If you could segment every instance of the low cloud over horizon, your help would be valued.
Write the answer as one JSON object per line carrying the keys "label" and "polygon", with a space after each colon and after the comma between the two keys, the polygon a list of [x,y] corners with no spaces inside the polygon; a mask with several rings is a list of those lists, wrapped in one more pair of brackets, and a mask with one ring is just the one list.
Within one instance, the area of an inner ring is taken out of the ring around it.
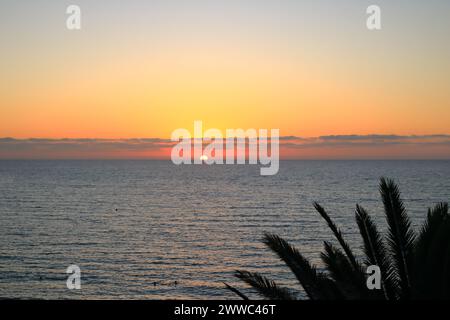
{"label": "low cloud over horizon", "polygon": [[[282,159],[450,159],[450,135],[441,134],[431,135],[331,135],[314,137],[280,136],[280,154]],[[19,139],[6,137],[0,139],[0,159],[170,159],[170,150],[175,143],[168,139],[150,138],[124,139],[91,139],[87,138],[77,139],[43,139],[39,138]]]}

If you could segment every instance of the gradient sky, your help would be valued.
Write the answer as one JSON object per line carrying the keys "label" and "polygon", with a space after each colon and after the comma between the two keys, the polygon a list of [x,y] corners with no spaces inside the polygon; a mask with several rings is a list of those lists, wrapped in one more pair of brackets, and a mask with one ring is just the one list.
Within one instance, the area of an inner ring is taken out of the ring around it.
{"label": "gradient sky", "polygon": [[[324,135],[365,135],[370,134],[425,135],[450,133],[450,43],[447,38],[450,27],[450,1],[437,1],[291,0],[227,0],[219,1],[197,0],[129,1],[107,0],[46,1],[1,0],[0,8],[0,137],[27,138],[85,138],[98,139],[169,138],[172,131],[178,128],[192,128],[194,120],[202,120],[207,128],[279,128],[282,136],[318,137]],[[70,4],[78,4],[82,10],[82,31],[67,31],[65,9]],[[377,3],[382,9],[382,31],[369,31],[366,27],[366,7]]]}

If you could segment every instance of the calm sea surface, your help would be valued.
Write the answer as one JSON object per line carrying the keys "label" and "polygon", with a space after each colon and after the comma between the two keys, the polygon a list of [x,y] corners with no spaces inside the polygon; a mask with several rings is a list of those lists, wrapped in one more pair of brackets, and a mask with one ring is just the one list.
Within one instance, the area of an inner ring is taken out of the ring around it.
{"label": "calm sea surface", "polygon": [[[287,161],[281,163],[279,174],[271,177],[259,176],[259,166],[176,166],[166,161],[0,161],[0,297],[60,299],[116,298],[159,299],[173,298],[208,299],[235,298],[224,289],[223,281],[242,287],[232,276],[234,270],[242,268],[271,275],[283,285],[296,288],[295,279],[277,258],[260,243],[264,231],[276,232],[297,245],[300,250],[320,265],[319,254],[325,240],[333,238],[325,224],[313,210],[311,203],[316,200],[326,207],[351,244],[358,248],[360,243],[354,220],[354,207],[357,202],[367,208],[385,228],[378,191],[378,177],[383,176],[395,178],[400,185],[404,200],[416,226],[423,221],[427,208],[437,202],[450,200],[450,161]],[[82,290],[67,290],[65,269],[73,263],[81,267]]]}

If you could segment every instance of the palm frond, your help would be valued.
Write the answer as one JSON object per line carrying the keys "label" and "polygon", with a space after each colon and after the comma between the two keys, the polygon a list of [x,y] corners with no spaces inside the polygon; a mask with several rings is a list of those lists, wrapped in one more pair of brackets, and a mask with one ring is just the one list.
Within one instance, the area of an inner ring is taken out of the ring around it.
{"label": "palm frond", "polygon": [[450,247],[450,219],[444,219],[429,247],[426,258],[426,262],[427,268],[422,271],[427,272],[427,283],[424,292],[427,299],[437,299],[448,298],[448,275],[449,271],[448,266],[448,258]]}
{"label": "palm frond", "polygon": [[289,290],[285,288],[279,287],[274,281],[267,278],[263,276],[258,273],[254,273],[246,271],[237,270],[235,274],[236,277],[242,280],[258,291],[258,293],[267,298],[273,300],[295,300],[295,298]]}
{"label": "palm frond", "polygon": [[264,239],[264,243],[277,254],[282,261],[284,261],[294,274],[302,286],[304,290],[310,299],[317,299],[321,300],[334,299],[338,298],[339,294],[337,289],[329,278],[324,274],[317,271],[316,267],[311,264],[299,251],[288,243],[288,242],[276,235],[266,233]]}
{"label": "palm frond", "polygon": [[367,266],[372,265],[376,265],[381,269],[382,283],[382,288],[385,299],[393,300],[396,299],[395,289],[396,285],[392,276],[392,268],[382,236],[378,231],[376,225],[363,207],[357,205],[355,215],[356,221],[360,231],[363,241],[366,258],[365,262]]}
{"label": "palm frond", "polygon": [[344,239],[342,234],[340,230],[334,223],[331,219],[330,217],[323,207],[321,206],[316,202],[313,203],[313,204],[315,208],[327,223],[330,229],[331,229],[339,243],[343,249],[349,260],[351,264],[355,270],[358,270],[358,264],[354,255],[350,247]]}
{"label": "palm frond", "polygon": [[400,290],[399,294],[400,298],[409,298],[411,294],[411,277],[410,273],[415,235],[411,227],[411,223],[400,197],[400,193],[398,188],[394,181],[389,179],[381,178],[380,187],[380,191],[389,228],[388,235],[388,241],[390,248],[390,252],[393,258],[395,268],[393,275],[399,282],[399,286]]}
{"label": "palm frond", "polygon": [[357,270],[355,270],[344,253],[340,249],[336,248],[329,242],[325,241],[324,243],[325,251],[321,253],[321,257],[332,278],[341,290],[346,299],[368,299],[374,296],[367,288],[365,281],[365,272],[360,265]]}
{"label": "palm frond", "polygon": [[249,300],[249,298],[247,296],[237,289],[224,282],[223,282],[227,289],[234,293],[238,296],[244,300]]}
{"label": "palm frond", "polygon": [[[363,265],[358,261],[338,228],[324,209],[318,203],[314,203],[315,208],[327,223],[342,248],[334,246],[329,242],[325,242],[325,251],[320,255],[329,273],[321,272],[293,246],[279,236],[266,233],[263,242],[283,260],[297,278],[309,298],[315,300],[358,299],[450,299],[450,217],[447,203],[440,203],[428,211],[427,219],[418,236],[413,232],[410,220],[403,205],[397,185],[392,180],[381,178],[379,188],[384,207],[388,228],[386,239],[381,235],[374,221],[363,207],[357,205],[355,216],[363,242],[365,257],[364,266],[377,265],[381,272],[382,290],[368,290],[366,276]],[[296,297],[287,288],[281,288],[272,281],[256,273],[237,271],[235,275],[257,290],[262,295],[271,299],[292,299]],[[226,284],[227,288],[244,299],[248,299],[246,295]]]}
{"label": "palm frond", "polygon": [[[447,250],[443,251],[442,251],[444,259],[442,261],[442,266],[441,264],[442,270],[441,277],[439,280],[440,284],[441,282],[440,299],[450,300],[450,241],[447,241]],[[450,226],[449,219],[447,219],[446,222],[445,232],[448,236],[450,233]]]}
{"label": "palm frond", "polygon": [[427,220],[425,222],[415,243],[413,277],[413,293],[415,298],[436,298],[449,298],[450,292],[450,264],[450,217],[448,213],[448,205],[445,203],[440,203],[433,208],[428,210]]}
{"label": "palm frond", "polygon": [[448,203],[439,203],[432,209],[428,209],[427,219],[426,219],[416,240],[415,247],[415,252],[420,253],[426,250],[429,246],[432,241],[437,229],[440,227],[444,219],[448,218]]}

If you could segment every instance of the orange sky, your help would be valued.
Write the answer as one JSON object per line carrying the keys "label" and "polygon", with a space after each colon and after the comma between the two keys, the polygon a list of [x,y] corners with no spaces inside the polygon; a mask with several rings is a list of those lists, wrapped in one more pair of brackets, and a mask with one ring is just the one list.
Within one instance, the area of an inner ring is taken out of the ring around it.
{"label": "orange sky", "polygon": [[[0,137],[29,138],[97,138],[117,139],[140,138],[168,138],[173,130],[180,128],[192,129],[194,120],[202,120],[207,128],[279,128],[281,136],[317,137],[323,135],[374,134],[421,135],[450,134],[450,80],[449,43],[440,31],[445,21],[439,8],[429,11],[419,6],[408,8],[385,4],[386,24],[382,31],[370,32],[365,27],[364,7],[354,1],[348,1],[346,11],[336,5],[327,13],[323,0],[307,8],[287,0],[284,7],[262,4],[259,8],[235,3],[215,5],[170,6],[163,3],[105,7],[84,2],[81,7],[87,17],[81,31],[67,31],[61,21],[60,10],[63,6],[44,1],[48,5],[28,4],[46,22],[35,21],[18,4],[0,8],[4,11],[12,10],[17,16],[4,21],[0,81]],[[394,14],[406,11],[420,20],[388,19]]]}

